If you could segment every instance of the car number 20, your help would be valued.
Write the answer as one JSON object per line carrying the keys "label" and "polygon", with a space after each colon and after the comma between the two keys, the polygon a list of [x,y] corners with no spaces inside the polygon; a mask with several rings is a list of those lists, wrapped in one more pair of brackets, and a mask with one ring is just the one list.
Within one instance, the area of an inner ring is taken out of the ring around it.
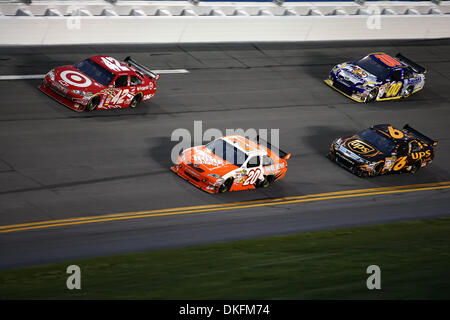
{"label": "car number 20", "polygon": [[244,186],[249,185],[255,184],[257,180],[260,176],[261,175],[261,171],[258,167],[257,169],[250,170],[248,173],[247,178],[244,182],[243,184]]}

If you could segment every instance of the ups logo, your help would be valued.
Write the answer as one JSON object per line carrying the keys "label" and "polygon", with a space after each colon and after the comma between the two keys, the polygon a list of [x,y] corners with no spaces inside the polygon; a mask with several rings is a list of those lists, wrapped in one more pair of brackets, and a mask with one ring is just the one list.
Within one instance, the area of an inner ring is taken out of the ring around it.
{"label": "ups logo", "polygon": [[354,151],[361,154],[367,154],[373,152],[375,149],[366,143],[360,140],[354,140],[350,142],[349,141],[348,145],[352,151]]}
{"label": "ups logo", "polygon": [[431,155],[431,150],[427,150],[424,152],[415,152],[410,155],[412,155],[412,159],[416,160],[417,159],[421,159],[425,157],[430,157]]}

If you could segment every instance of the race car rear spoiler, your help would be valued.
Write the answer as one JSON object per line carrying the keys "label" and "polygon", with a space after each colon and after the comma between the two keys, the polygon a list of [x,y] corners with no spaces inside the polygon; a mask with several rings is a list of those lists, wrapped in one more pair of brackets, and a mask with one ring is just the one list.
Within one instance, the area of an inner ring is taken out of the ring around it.
{"label": "race car rear spoiler", "polygon": [[423,67],[409,59],[404,56],[400,53],[399,52],[396,56],[397,59],[404,63],[408,65],[415,71],[419,73],[426,73],[427,70]]}
{"label": "race car rear spoiler", "polygon": [[437,146],[438,142],[426,136],[415,129],[409,126],[409,124],[405,124],[403,128],[405,130],[408,132],[413,134],[420,139],[426,143],[433,146]]}
{"label": "race car rear spoiler", "polygon": [[128,64],[134,67],[146,75],[155,80],[158,80],[160,76],[160,75],[155,73],[143,65],[134,60],[129,56],[128,56],[123,60]]}
{"label": "race car rear spoiler", "polygon": [[266,147],[276,154],[278,154],[279,157],[286,160],[289,160],[291,156],[291,153],[287,153],[269,143],[268,141],[261,139],[259,135],[257,135],[257,143],[262,145]]}

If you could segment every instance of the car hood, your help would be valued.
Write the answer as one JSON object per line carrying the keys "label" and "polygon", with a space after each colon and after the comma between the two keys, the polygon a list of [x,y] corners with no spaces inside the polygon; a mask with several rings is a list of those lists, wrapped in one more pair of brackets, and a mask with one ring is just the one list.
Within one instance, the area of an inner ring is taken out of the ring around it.
{"label": "car hood", "polygon": [[69,90],[77,90],[82,91],[88,93],[95,93],[107,87],[97,82],[93,79],[80,71],[73,66],[72,65],[59,67],[54,69],[55,81],[57,82]]}
{"label": "car hood", "polygon": [[339,68],[335,73],[337,78],[345,81],[354,85],[361,85],[374,84],[378,82],[376,76],[370,73],[358,66],[354,64],[350,63],[345,63],[337,67]]}
{"label": "car hood", "polygon": [[211,152],[206,146],[199,146],[186,150],[184,153],[184,162],[188,164],[188,163],[192,163],[197,169],[203,170],[206,174],[213,173],[221,176],[238,168],[239,167],[225,160]]}
{"label": "car hood", "polygon": [[357,135],[354,135],[350,137],[345,139],[342,144],[347,150],[352,152],[358,156],[366,160],[371,161],[378,161],[384,159],[386,156],[379,150],[363,139]]}

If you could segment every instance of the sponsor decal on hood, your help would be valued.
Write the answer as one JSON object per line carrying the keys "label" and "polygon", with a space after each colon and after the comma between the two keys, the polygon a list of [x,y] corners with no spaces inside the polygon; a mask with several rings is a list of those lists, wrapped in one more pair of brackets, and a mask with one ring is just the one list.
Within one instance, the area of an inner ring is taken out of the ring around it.
{"label": "sponsor decal on hood", "polygon": [[352,64],[346,64],[346,65],[339,69],[336,73],[338,77],[342,79],[355,85],[362,85],[374,82],[378,81],[377,80],[375,76],[369,73],[360,67]]}
{"label": "sponsor decal on hood", "polygon": [[345,147],[349,150],[362,157],[363,158],[372,158],[381,153],[376,148],[356,136],[349,139],[345,142]]}
{"label": "sponsor decal on hood", "polygon": [[193,165],[198,166],[205,171],[209,173],[215,173],[221,175],[223,175],[234,170],[238,168],[238,167],[231,163],[226,161],[213,153],[209,149],[204,146],[199,146],[186,150],[185,159],[186,162],[191,162]]}

